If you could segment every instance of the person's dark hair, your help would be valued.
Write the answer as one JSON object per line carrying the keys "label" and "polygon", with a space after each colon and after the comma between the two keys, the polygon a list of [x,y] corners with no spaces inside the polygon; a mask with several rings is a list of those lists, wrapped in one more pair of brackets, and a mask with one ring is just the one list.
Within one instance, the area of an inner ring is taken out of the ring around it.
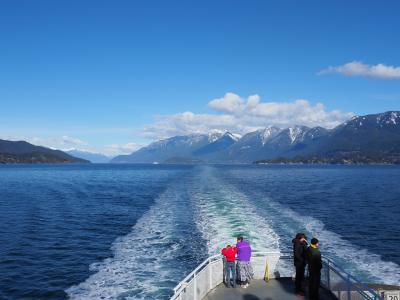
{"label": "person's dark hair", "polygon": [[299,240],[302,238],[303,238],[307,239],[306,235],[303,233],[297,233],[295,238]]}
{"label": "person's dark hair", "polygon": [[311,240],[311,244],[314,245],[315,245],[319,242],[317,238],[312,238]]}
{"label": "person's dark hair", "polygon": [[241,242],[243,241],[243,237],[242,236],[238,236],[240,237],[237,237],[237,240]]}

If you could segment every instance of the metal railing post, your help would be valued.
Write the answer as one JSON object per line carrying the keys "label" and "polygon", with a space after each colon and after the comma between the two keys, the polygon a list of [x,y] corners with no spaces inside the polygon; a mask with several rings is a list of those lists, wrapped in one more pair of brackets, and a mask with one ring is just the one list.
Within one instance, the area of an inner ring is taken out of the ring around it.
{"label": "metal railing post", "polygon": [[330,278],[331,267],[330,264],[330,260],[328,260],[327,263],[328,267],[327,282],[328,290],[331,291]]}
{"label": "metal railing post", "polygon": [[347,300],[351,300],[351,281],[349,273],[347,276],[347,293],[348,291],[347,296],[348,294],[347,299]]}
{"label": "metal railing post", "polygon": [[193,296],[194,298],[192,299],[197,300],[197,277],[195,272],[193,280],[194,282],[193,286],[194,288],[194,292]]}
{"label": "metal railing post", "polygon": [[212,288],[212,270],[211,263],[211,259],[210,257],[208,264],[209,273],[209,277],[210,291]]}

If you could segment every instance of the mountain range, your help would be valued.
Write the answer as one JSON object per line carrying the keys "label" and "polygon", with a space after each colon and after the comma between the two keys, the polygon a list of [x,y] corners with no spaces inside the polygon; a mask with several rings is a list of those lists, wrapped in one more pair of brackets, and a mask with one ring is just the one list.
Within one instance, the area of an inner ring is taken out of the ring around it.
{"label": "mountain range", "polygon": [[29,143],[25,141],[16,141],[0,140],[0,163],[88,163],[89,161],[72,156],[64,152],[59,150],[55,150],[40,146],[36,146]]}
{"label": "mountain range", "polygon": [[295,126],[287,128],[280,128],[271,126],[240,136],[228,132],[222,133],[196,134],[181,136],[177,136],[155,142],[128,155],[120,155],[110,161],[116,163],[250,163],[257,161],[266,162],[355,162],[381,162],[400,163],[400,111],[390,111],[383,113],[354,117],[346,122],[332,129],[328,129],[320,127]]}
{"label": "mountain range", "polygon": [[320,127],[294,126],[286,128],[280,128],[271,126],[248,133],[242,136],[228,132],[214,132],[207,134],[195,134],[173,137],[157,141],[136,151],[129,155],[121,155],[111,159],[105,155],[73,149],[65,152],[34,145],[24,141],[12,141],[0,140],[0,163],[85,163],[89,162],[134,163],[249,163],[257,162],[262,163],[400,163],[400,111],[390,111],[383,113],[355,117],[332,129],[328,129]]}

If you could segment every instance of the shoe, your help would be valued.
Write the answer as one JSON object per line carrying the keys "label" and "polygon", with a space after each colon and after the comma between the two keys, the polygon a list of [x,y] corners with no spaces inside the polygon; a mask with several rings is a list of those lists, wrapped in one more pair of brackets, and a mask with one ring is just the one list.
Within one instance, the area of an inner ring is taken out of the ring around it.
{"label": "shoe", "polygon": [[296,295],[300,297],[305,297],[305,296],[304,292],[300,291],[301,292],[297,292]]}

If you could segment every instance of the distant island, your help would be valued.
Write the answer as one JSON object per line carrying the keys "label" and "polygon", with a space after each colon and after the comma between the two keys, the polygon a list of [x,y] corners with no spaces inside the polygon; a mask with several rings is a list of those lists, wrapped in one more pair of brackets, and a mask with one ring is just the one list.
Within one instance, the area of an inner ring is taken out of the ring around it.
{"label": "distant island", "polygon": [[59,150],[55,150],[44,147],[38,146],[33,145],[25,141],[16,141],[0,140],[0,164],[27,164],[50,163],[89,163],[89,161],[79,158],[75,157],[64,152]]}
{"label": "distant island", "polygon": [[271,126],[248,133],[242,136],[228,132],[214,132],[207,134],[195,134],[173,137],[157,141],[128,155],[120,155],[111,160],[112,163],[190,163],[194,164],[205,163],[249,164],[254,163],[287,163],[322,164],[398,164],[400,160],[400,111],[389,111],[382,113],[355,117],[331,129],[319,127],[294,126],[286,128],[280,128]]}

